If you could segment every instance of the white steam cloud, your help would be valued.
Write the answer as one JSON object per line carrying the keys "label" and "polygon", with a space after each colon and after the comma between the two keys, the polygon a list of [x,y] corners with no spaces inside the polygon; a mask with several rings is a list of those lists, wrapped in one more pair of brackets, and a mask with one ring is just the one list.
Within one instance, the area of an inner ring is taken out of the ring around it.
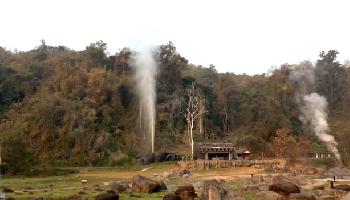
{"label": "white steam cloud", "polygon": [[298,102],[302,114],[300,117],[301,121],[305,124],[310,124],[312,129],[314,133],[321,141],[325,143],[329,151],[335,154],[336,159],[340,162],[340,156],[334,136],[330,135],[329,132],[330,131],[327,120],[328,116],[327,110],[328,104],[326,98],[316,93],[310,93],[313,89],[315,81],[315,77],[314,68],[311,63],[305,63],[297,70],[292,72],[289,78],[294,84],[296,88],[296,93],[295,93],[297,104]]}
{"label": "white steam cloud", "polygon": [[153,154],[154,150],[155,124],[155,103],[156,99],[155,82],[155,77],[157,73],[157,63],[154,57],[154,50],[151,48],[145,48],[140,52],[134,55],[133,65],[136,69],[135,78],[137,83],[136,87],[139,95],[140,103],[140,127],[146,139],[145,143],[151,147],[151,151]]}

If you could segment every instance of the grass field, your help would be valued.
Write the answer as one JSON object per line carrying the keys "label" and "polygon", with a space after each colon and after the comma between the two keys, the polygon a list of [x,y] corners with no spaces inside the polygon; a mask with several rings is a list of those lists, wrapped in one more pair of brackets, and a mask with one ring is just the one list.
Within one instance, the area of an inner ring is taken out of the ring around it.
{"label": "grass field", "polygon": [[[0,182],[2,188],[10,188],[14,190],[14,193],[7,193],[7,195],[15,198],[16,199],[30,199],[34,197],[42,197],[45,199],[63,199],[75,194],[82,193],[90,199],[92,199],[97,195],[102,192],[109,189],[108,183],[115,181],[127,181],[137,174],[149,177],[153,177],[166,171],[176,168],[175,163],[170,162],[166,163],[160,163],[143,166],[135,166],[124,168],[79,168],[80,173],[62,176],[36,177],[1,177]],[[251,168],[229,168],[227,169],[217,169],[192,171],[190,178],[179,178],[181,177],[170,178],[165,181],[169,190],[175,190],[178,185],[192,184],[201,180],[212,179],[221,179],[228,180],[228,183],[238,184],[245,180],[249,179],[249,174],[259,172],[255,169]],[[135,194],[135,197],[125,193],[120,193],[120,199],[131,200],[135,199],[156,200],[160,200],[166,192],[159,192],[161,193],[147,194]],[[88,183],[84,185],[80,184],[82,179],[88,180]]]}

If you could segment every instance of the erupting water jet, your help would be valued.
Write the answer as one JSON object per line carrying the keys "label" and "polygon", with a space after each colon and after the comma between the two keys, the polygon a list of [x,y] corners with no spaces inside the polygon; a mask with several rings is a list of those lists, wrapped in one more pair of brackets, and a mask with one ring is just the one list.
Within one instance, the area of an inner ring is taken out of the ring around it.
{"label": "erupting water jet", "polygon": [[144,137],[147,141],[145,142],[151,146],[151,152],[154,152],[155,125],[155,101],[156,97],[155,86],[155,78],[157,71],[157,65],[156,61],[154,57],[154,52],[152,48],[144,48],[142,51],[134,55],[134,61],[133,65],[136,70],[135,78],[137,83],[137,89],[139,97],[140,103],[140,129],[144,132]]}

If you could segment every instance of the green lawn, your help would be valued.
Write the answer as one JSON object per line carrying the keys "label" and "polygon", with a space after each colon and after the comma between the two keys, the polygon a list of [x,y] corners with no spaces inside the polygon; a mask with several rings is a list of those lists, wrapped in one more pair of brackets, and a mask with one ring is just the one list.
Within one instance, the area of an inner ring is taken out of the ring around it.
{"label": "green lawn", "polygon": [[[59,176],[37,177],[0,177],[0,187],[14,189],[15,193],[8,193],[7,195],[15,198],[16,199],[30,199],[33,197],[42,197],[45,199],[63,199],[75,194],[82,193],[92,199],[97,195],[104,191],[110,189],[109,182],[118,181],[130,181],[133,176],[137,174],[153,178],[157,174],[161,174],[166,171],[176,168],[176,164],[172,162],[165,163],[160,163],[142,166],[135,166],[120,168],[77,168],[81,173]],[[170,190],[175,190],[180,185],[184,185],[193,184],[201,180],[214,178],[218,179],[233,178],[238,174],[250,174],[253,169],[249,168],[232,168],[230,169],[222,169],[200,170],[192,171],[189,178],[176,177],[167,179],[165,183]],[[161,200],[165,193],[168,193],[166,191],[152,194],[135,194],[135,196],[131,196],[126,193],[120,193],[120,199],[131,200],[141,199],[150,200]],[[227,181],[229,185],[239,185],[243,184],[247,181],[246,178],[237,178],[233,180],[228,179]],[[85,185],[82,185],[81,180],[86,178],[89,182]],[[254,199],[253,195],[248,194],[246,199]],[[195,191],[199,194],[200,194],[200,191]]]}

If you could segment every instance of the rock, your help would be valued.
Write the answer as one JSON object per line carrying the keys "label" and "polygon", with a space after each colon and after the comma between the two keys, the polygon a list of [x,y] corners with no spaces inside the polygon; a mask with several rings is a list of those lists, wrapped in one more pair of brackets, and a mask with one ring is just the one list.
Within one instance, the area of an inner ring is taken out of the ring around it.
{"label": "rock", "polygon": [[180,200],[182,199],[174,194],[166,194],[163,198],[163,200]]}
{"label": "rock", "polygon": [[222,200],[227,199],[228,195],[227,196],[227,192],[221,184],[216,180],[209,180],[204,182],[203,191],[200,200],[211,200],[213,199],[218,200]]}
{"label": "rock", "polygon": [[274,177],[272,181],[273,183],[273,184],[269,186],[269,190],[272,191],[276,192],[283,195],[287,195],[291,193],[300,193],[300,191],[299,187],[295,184],[291,182],[291,180],[283,176],[279,175],[279,176]]}
{"label": "rock", "polygon": [[298,186],[300,185],[300,181],[296,178],[295,177],[291,178],[288,178],[282,175],[276,175],[278,176],[274,176],[272,179],[272,182],[273,184],[283,182],[288,182],[293,183],[293,184]]}
{"label": "rock", "polygon": [[111,191],[112,190],[116,192],[116,193],[120,193],[126,191],[127,187],[128,186],[119,182],[114,182],[110,184]]}
{"label": "rock", "polygon": [[196,194],[193,186],[179,186],[177,190],[175,191],[175,195],[179,197],[180,197],[181,200],[195,200],[193,199],[197,196]]}
{"label": "rock", "polygon": [[288,200],[316,200],[315,196],[309,193],[290,193],[289,196]]}
{"label": "rock", "polygon": [[138,162],[143,165],[154,163],[156,161],[156,157],[155,154],[145,154],[147,155],[143,155],[138,158]]}
{"label": "rock", "polygon": [[110,190],[106,192],[98,195],[95,198],[95,200],[119,200],[119,195],[115,192],[111,190]]}
{"label": "rock", "polygon": [[137,175],[133,177],[132,182],[132,190],[133,192],[146,193],[151,193],[156,192],[160,190],[160,185],[155,181],[151,179],[138,175]]}
{"label": "rock", "polygon": [[256,195],[258,199],[265,200],[283,200],[284,198],[283,196],[279,194],[272,191],[261,191],[256,194]]}
{"label": "rock", "polygon": [[168,189],[167,188],[167,187],[164,181],[159,181],[159,190],[163,191]]}
{"label": "rock", "polygon": [[335,185],[333,188],[333,189],[338,190],[346,191],[350,191],[350,186],[348,185],[343,184],[341,185]]}
{"label": "rock", "polygon": [[202,189],[204,185],[204,182],[202,181],[198,181],[194,183],[193,184],[194,188],[197,190]]}
{"label": "rock", "polygon": [[285,182],[286,183],[273,184],[269,186],[269,190],[272,191],[273,191],[280,194],[287,195],[291,193],[299,193],[300,191],[299,187],[291,183]]}
{"label": "rock", "polygon": [[14,193],[14,190],[13,190],[9,188],[3,188],[3,193]]}

